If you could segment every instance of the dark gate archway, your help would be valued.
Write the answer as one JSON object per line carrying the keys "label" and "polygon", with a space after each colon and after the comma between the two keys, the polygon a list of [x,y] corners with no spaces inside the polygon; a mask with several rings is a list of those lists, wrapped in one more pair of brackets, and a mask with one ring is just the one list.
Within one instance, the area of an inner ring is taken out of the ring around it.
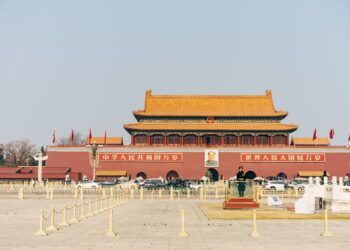
{"label": "dark gate archway", "polygon": [[140,172],[138,173],[137,173],[136,177],[140,177],[145,180],[146,178],[147,180],[147,176],[144,172]]}
{"label": "dark gate archway", "polygon": [[166,176],[166,179],[169,180],[174,180],[179,178],[179,175],[176,171],[172,170],[168,172]]}
{"label": "dark gate archway", "polygon": [[245,178],[248,179],[252,179],[256,178],[257,175],[256,174],[254,171],[247,171],[245,174]]}
{"label": "dark gate archway", "polygon": [[213,168],[211,168],[207,170],[205,176],[209,178],[211,182],[212,181],[218,181],[219,179],[219,175],[217,170]]}
{"label": "dark gate archway", "polygon": [[281,172],[277,174],[277,177],[287,179],[287,175],[283,172]]}

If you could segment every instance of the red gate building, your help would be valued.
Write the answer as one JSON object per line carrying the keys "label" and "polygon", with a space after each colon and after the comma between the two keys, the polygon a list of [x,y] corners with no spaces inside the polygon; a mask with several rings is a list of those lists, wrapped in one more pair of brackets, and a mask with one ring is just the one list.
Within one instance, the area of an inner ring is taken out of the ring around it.
{"label": "red gate building", "polygon": [[[96,155],[97,162],[96,171],[97,178],[114,178],[120,176],[151,178],[173,178],[180,177],[188,179],[199,179],[206,175],[215,180],[228,178],[234,176],[239,165],[243,165],[246,171],[252,176],[268,176],[285,175],[289,178],[300,176],[318,175],[327,170],[331,175],[344,176],[350,172],[350,151],[348,147],[330,146],[327,138],[319,138],[315,140],[304,138],[294,138],[290,141],[290,134],[298,129],[297,125],[281,123],[288,113],[284,111],[277,111],[274,106],[271,91],[266,91],[265,95],[244,96],[238,95],[211,96],[177,95],[153,95],[151,91],[147,89],[145,97],[145,106],[143,110],[138,110],[133,112],[137,122],[132,124],[125,124],[124,127],[131,137],[131,145],[123,145],[123,138],[108,138],[106,144],[102,138],[92,138],[90,142],[101,145]],[[70,167],[73,172],[79,172],[91,179],[93,174],[92,150],[84,145],[55,145],[48,147],[48,156],[46,167]]]}

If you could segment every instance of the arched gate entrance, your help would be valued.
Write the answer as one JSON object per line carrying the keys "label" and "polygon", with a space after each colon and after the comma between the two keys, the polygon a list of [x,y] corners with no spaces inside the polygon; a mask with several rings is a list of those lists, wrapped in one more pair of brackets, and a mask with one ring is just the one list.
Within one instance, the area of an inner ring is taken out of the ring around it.
{"label": "arched gate entrance", "polygon": [[219,175],[217,170],[213,168],[210,168],[206,171],[205,176],[207,177],[211,180],[209,181],[218,181],[219,179]]}

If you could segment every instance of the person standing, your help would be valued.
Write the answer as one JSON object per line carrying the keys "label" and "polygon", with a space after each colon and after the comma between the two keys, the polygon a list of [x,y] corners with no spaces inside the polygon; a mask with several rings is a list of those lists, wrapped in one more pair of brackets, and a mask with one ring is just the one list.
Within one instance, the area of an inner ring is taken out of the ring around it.
{"label": "person standing", "polygon": [[321,185],[328,184],[324,182],[325,177],[329,178],[328,177],[328,172],[327,171],[323,171],[323,173],[321,181]]}
{"label": "person standing", "polygon": [[243,166],[239,166],[238,171],[236,177],[236,178],[238,182],[237,188],[238,188],[239,197],[244,197],[245,187],[245,180],[246,182],[245,174],[243,170]]}

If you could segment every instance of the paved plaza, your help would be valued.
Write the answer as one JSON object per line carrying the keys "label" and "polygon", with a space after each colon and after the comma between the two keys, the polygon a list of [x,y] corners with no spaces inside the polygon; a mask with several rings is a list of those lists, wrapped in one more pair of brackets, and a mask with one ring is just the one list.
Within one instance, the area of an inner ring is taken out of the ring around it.
{"label": "paved plaza", "polygon": [[[44,207],[46,216],[48,216],[50,207],[54,206],[58,209],[62,208],[65,202],[69,207],[74,203],[74,199],[57,199],[53,200],[37,199],[2,199],[0,201],[0,249],[304,249],[348,249],[350,245],[350,237],[349,221],[330,221],[330,231],[334,233],[332,237],[320,237],[324,223],[320,220],[293,221],[279,220],[258,221],[258,230],[261,236],[254,238],[249,236],[252,229],[252,222],[245,220],[209,220],[199,206],[200,201],[156,200],[153,203],[149,200],[130,200],[126,203],[114,209],[114,229],[118,234],[114,237],[105,236],[108,228],[108,212],[104,212],[88,219],[84,220],[50,233],[48,236],[33,236],[39,225],[39,210]],[[179,208],[185,209],[186,215],[186,229],[189,235],[188,237],[178,237],[181,227]],[[56,215],[56,225],[61,221],[61,216]],[[68,218],[72,217],[70,212]],[[45,227],[50,223],[46,222]]]}

